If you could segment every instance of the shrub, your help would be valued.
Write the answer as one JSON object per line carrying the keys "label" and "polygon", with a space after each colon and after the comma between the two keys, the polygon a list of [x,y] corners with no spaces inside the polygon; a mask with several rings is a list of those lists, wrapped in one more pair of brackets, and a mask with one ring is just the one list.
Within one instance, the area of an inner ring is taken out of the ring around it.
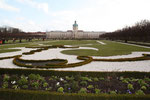
{"label": "shrub", "polygon": [[33,80],[38,80],[38,76],[34,74],[31,74],[27,76],[30,78],[28,79]]}
{"label": "shrub", "polygon": [[144,80],[150,82],[150,78],[146,77],[145,76]]}
{"label": "shrub", "polygon": [[63,87],[59,87],[57,90],[57,92],[63,93],[64,92],[64,88]]}
{"label": "shrub", "polygon": [[88,85],[87,89],[88,88],[89,89],[93,89],[95,87],[92,85]]}
{"label": "shrub", "polygon": [[9,75],[5,74],[4,75],[3,81],[5,81],[3,82],[9,81],[10,77]]}
{"label": "shrub", "polygon": [[19,82],[17,82],[20,86],[25,85],[29,82],[28,81],[25,77],[23,77],[19,80],[17,81]]}
{"label": "shrub", "polygon": [[44,82],[43,85],[43,87],[48,87],[49,84],[46,82]]}
{"label": "shrub", "polygon": [[133,85],[132,84],[128,84],[128,89],[130,90],[134,90]]}
{"label": "shrub", "polygon": [[73,91],[77,91],[79,88],[78,81],[73,81],[71,85],[71,87]]}
{"label": "shrub", "polygon": [[19,79],[18,75],[12,75],[10,78],[11,81],[17,81]]}
{"label": "shrub", "polygon": [[83,81],[87,81],[91,82],[92,80],[90,78],[86,77],[81,77],[82,82]]}
{"label": "shrub", "polygon": [[141,89],[143,90],[147,90],[147,87],[146,86],[142,86]]}
{"label": "shrub", "polygon": [[92,79],[94,80],[92,81],[94,81],[96,82],[100,80],[96,77]]}
{"label": "shrub", "polygon": [[23,89],[27,89],[28,87],[28,85],[23,85],[22,87]]}
{"label": "shrub", "polygon": [[116,91],[111,91],[108,93],[113,94],[117,94]]}
{"label": "shrub", "polygon": [[80,93],[87,93],[87,89],[86,88],[82,88],[77,92]]}
{"label": "shrub", "polygon": [[38,89],[40,85],[39,84],[38,82],[35,82],[31,83],[31,85],[34,89]]}
{"label": "shrub", "polygon": [[64,90],[66,90],[67,91],[70,86],[71,85],[67,83],[65,84],[64,85]]}
{"label": "shrub", "polygon": [[141,90],[139,90],[134,93],[137,95],[144,95],[145,93]]}
{"label": "shrub", "polygon": [[144,80],[140,79],[139,78],[138,82],[140,85],[141,86],[148,86],[148,85]]}
{"label": "shrub", "polygon": [[15,89],[19,89],[18,85],[13,85],[12,88]]}
{"label": "shrub", "polygon": [[96,88],[95,91],[96,95],[97,94],[101,93],[101,90]]}
{"label": "shrub", "polygon": [[48,91],[52,90],[52,87],[49,87],[47,88],[44,89]]}
{"label": "shrub", "polygon": [[8,82],[4,81],[6,82],[3,82],[2,88],[8,88]]}
{"label": "shrub", "polygon": [[82,86],[87,86],[88,83],[85,81],[81,81],[80,84]]}
{"label": "shrub", "polygon": [[104,77],[100,77],[99,80],[105,80],[105,78]]}
{"label": "shrub", "polygon": [[73,77],[76,79],[74,80],[79,81],[81,78],[81,74],[79,73]]}
{"label": "shrub", "polygon": [[120,76],[120,77],[121,82],[124,78],[123,76]]}
{"label": "shrub", "polygon": [[134,79],[134,78],[130,81],[134,82],[138,81],[138,79]]}
{"label": "shrub", "polygon": [[68,81],[73,81],[74,79],[73,75],[72,77],[67,76],[64,78]]}

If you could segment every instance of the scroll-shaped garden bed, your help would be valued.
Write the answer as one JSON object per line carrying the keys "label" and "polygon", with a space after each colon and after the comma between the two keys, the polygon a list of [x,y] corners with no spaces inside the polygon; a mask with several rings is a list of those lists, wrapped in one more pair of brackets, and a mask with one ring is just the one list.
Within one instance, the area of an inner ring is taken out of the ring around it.
{"label": "scroll-shaped garden bed", "polygon": [[89,63],[92,62],[93,58],[92,60],[92,57],[84,56],[78,56],[77,59],[82,60],[83,60],[83,61],[75,63],[71,63],[67,64],[69,62],[65,59],[57,59],[43,60],[28,60],[22,59],[19,57],[14,58],[13,63],[18,66],[22,67],[33,68],[62,68],[75,67],[84,65]]}

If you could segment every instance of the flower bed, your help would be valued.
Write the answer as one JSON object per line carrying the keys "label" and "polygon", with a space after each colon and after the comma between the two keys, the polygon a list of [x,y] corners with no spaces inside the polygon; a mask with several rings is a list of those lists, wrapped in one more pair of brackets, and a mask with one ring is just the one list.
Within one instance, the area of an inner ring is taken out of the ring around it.
{"label": "flower bed", "polygon": [[122,76],[118,77],[111,76],[103,77],[99,77],[83,76],[79,75],[71,76],[63,76],[65,77],[57,76],[44,76],[37,74],[20,75],[14,74],[1,74],[0,84],[0,88],[7,89],[14,89],[14,90],[18,89],[31,90],[40,90],[53,92],[68,93],[85,93],[104,94],[102,93],[111,94],[135,94],[139,95],[150,94],[149,86],[150,84],[150,79],[149,77],[145,77],[144,79],[137,78],[131,77],[133,78],[127,77],[126,78]]}
{"label": "flower bed", "polygon": [[[47,97],[60,100],[66,100],[66,98],[73,100],[71,96],[75,97],[74,100],[87,100],[92,98],[95,100],[103,99],[104,100],[112,99],[115,100],[138,100],[136,99],[141,100],[141,99],[148,100],[150,99],[150,91],[149,87],[150,83],[150,73],[138,72],[106,72],[101,72],[103,73],[97,72],[71,72],[49,71],[35,70],[23,69],[25,70],[17,69],[0,69],[0,93],[1,93],[0,97],[6,100],[10,100],[10,98],[7,97],[16,97],[12,99],[11,100],[18,100],[20,96],[23,96],[23,99],[31,97],[33,97],[38,100],[39,100],[43,99]],[[40,74],[43,73],[43,75]],[[62,97],[65,96],[65,98]]]}

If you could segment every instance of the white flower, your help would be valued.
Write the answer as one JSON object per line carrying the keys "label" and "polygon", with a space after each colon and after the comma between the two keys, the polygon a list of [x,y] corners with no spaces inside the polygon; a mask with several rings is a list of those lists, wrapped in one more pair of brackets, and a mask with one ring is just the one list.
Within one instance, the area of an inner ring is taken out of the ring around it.
{"label": "white flower", "polygon": [[15,81],[11,81],[12,84],[15,84],[17,82]]}
{"label": "white flower", "polygon": [[61,78],[60,77],[60,81],[63,81],[65,79]]}
{"label": "white flower", "polygon": [[60,83],[58,81],[56,85],[59,85]]}

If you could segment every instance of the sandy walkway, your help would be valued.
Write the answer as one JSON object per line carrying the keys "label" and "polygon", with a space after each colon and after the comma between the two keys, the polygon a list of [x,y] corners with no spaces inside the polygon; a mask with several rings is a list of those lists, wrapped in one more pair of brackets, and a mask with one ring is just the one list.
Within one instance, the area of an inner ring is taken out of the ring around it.
{"label": "sandy walkway", "polygon": [[[55,69],[56,70],[61,70],[78,71],[143,71],[150,72],[150,61],[136,61],[132,62],[92,62],[89,64],[78,67],[73,68]],[[70,62],[69,63],[79,62],[81,60],[77,60],[75,55],[67,55],[60,53],[63,50],[74,50],[73,48],[61,49],[63,48],[58,48],[56,49],[51,49],[36,53],[32,55],[23,55],[22,59],[32,59],[36,60],[43,59],[43,60],[50,59],[58,58],[62,59],[66,59]],[[105,57],[94,57],[97,58],[103,58],[107,59],[114,58],[127,58],[138,57],[142,55],[143,53],[147,53],[150,54],[150,52],[133,52],[132,54],[126,55],[115,56]],[[0,68],[20,68],[13,64],[12,61],[14,59],[6,59],[4,60],[0,60]],[[0,54],[1,58],[2,57],[10,55],[15,55],[22,54],[22,52],[26,52],[32,50],[28,48],[20,48],[22,51],[15,52],[5,53]],[[97,49],[89,47],[81,47],[78,49],[88,49],[97,50]],[[75,49],[77,49],[76,47]]]}
{"label": "sandy walkway", "polygon": [[88,49],[97,50],[99,49],[88,47],[81,47],[79,48],[69,48],[65,49],[59,48],[51,49],[44,51],[36,53],[32,55],[24,55],[20,58],[24,59],[37,60],[41,60],[54,59],[58,59],[56,58],[63,59],[67,59],[69,64],[70,63],[80,62],[80,60],[76,59],[78,57],[74,55],[66,55],[61,53],[61,51],[65,50],[69,50],[82,49]]}
{"label": "sandy walkway", "polygon": [[36,50],[31,48],[19,47],[21,48],[10,48],[13,49],[21,49],[21,51],[12,52],[4,53],[0,53],[0,57],[4,57],[11,56],[20,55],[24,52],[28,52],[32,50]]}
{"label": "sandy walkway", "polygon": [[95,41],[98,42],[99,44],[106,45],[106,43],[99,41]]}

